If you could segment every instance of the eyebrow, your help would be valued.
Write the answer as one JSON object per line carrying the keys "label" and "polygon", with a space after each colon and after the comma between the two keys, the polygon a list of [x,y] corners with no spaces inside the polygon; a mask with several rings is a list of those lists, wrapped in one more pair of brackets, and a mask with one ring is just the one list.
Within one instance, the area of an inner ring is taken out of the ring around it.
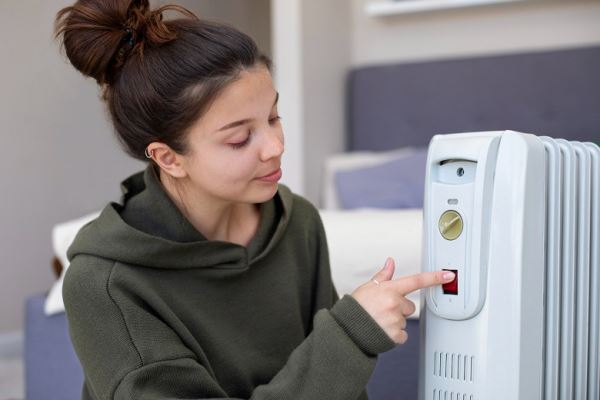
{"label": "eyebrow", "polygon": [[[253,120],[248,118],[246,119],[240,120],[229,123],[226,125],[217,130],[217,132],[218,132],[230,129],[238,126],[243,125]],[[272,107],[276,105],[278,102],[279,96],[279,92],[276,92],[276,94],[274,102]]]}

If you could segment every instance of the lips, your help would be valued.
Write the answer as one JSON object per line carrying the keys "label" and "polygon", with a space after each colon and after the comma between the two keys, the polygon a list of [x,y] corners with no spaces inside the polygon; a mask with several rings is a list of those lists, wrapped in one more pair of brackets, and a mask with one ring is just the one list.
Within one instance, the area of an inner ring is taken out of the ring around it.
{"label": "lips", "polygon": [[278,173],[280,171],[280,167],[278,167],[278,168],[267,174],[258,178],[259,179],[271,177]]}
{"label": "lips", "polygon": [[280,180],[282,176],[282,172],[280,168],[275,171],[269,174],[262,177],[256,178],[257,180],[270,183],[275,183]]}

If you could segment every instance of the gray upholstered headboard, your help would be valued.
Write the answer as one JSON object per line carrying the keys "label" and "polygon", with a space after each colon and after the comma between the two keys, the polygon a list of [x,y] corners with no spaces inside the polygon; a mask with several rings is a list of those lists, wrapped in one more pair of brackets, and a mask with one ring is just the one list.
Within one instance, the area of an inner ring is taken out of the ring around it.
{"label": "gray upholstered headboard", "polygon": [[428,62],[369,66],[351,70],[348,80],[347,116],[347,150],[386,150],[406,146],[426,146],[434,134],[490,130],[512,130],[572,140],[600,142],[600,46],[584,48]]}

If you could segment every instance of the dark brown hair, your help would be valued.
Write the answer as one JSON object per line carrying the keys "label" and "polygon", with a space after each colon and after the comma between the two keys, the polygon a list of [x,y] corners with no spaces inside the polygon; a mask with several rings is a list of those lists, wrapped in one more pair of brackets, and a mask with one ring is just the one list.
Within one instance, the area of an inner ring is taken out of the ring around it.
{"label": "dark brown hair", "polygon": [[[148,0],[78,0],[75,4],[58,11],[55,23],[55,36],[62,39],[62,44],[72,65],[82,73],[95,79],[102,89],[102,98],[106,102],[119,140],[129,155],[141,160],[146,160],[144,152],[148,144],[157,141],[164,143],[180,154],[187,154],[186,133],[193,123],[200,118],[217,95],[244,70],[261,64],[272,70],[271,60],[259,51],[253,39],[229,25],[197,18],[192,12],[179,5],[165,5],[151,11]],[[185,18],[163,20],[165,10],[181,13]]]}

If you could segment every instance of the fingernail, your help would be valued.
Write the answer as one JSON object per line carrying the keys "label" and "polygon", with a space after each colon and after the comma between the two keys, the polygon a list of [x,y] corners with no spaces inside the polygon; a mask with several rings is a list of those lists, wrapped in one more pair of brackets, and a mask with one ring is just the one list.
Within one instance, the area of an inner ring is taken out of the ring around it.
{"label": "fingernail", "polygon": [[443,274],[443,279],[447,281],[452,281],[454,279],[455,275],[453,272],[447,271]]}
{"label": "fingernail", "polygon": [[385,262],[384,267],[384,269],[388,269],[390,267],[391,263],[391,259],[392,258],[388,257]]}

